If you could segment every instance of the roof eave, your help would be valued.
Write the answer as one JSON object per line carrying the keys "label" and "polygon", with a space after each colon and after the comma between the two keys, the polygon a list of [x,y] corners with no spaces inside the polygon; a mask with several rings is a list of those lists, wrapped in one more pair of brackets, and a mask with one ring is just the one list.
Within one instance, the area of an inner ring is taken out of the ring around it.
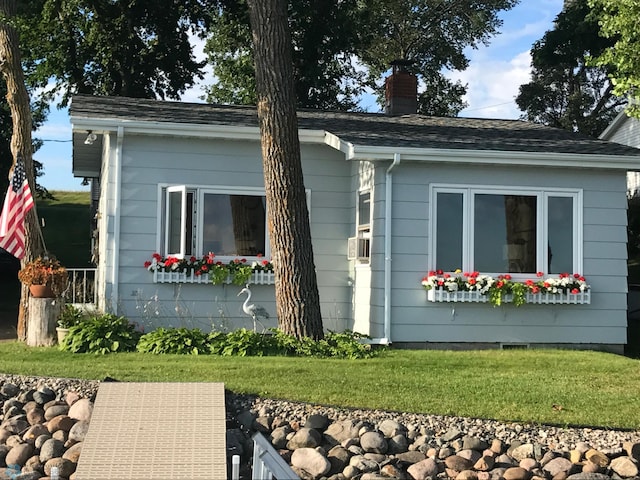
{"label": "roof eave", "polygon": [[[521,166],[545,166],[553,168],[563,167],[617,170],[640,170],[640,155],[619,155],[585,154],[546,152],[507,151],[467,149],[407,148],[358,146],[350,145],[348,160],[367,160],[371,161],[382,160],[392,161],[395,154],[400,154],[402,161],[417,161],[437,163],[448,163]],[[340,149],[345,152],[345,145]]]}

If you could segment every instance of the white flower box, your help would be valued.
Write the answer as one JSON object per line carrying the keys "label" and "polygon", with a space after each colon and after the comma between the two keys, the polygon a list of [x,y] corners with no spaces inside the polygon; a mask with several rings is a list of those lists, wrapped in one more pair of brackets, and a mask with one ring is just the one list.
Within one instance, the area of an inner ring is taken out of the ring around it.
{"label": "white flower box", "polygon": [[[567,294],[559,293],[542,293],[534,294],[530,293],[526,294],[526,303],[533,304],[591,304],[591,299],[590,290],[576,294],[568,293]],[[465,291],[449,292],[442,289],[431,289],[427,291],[427,301],[434,302],[487,303],[489,299],[488,295],[484,295],[476,291]],[[513,300],[511,295],[504,295],[502,299],[503,303],[509,303]]]}
{"label": "white flower box", "polygon": [[[181,271],[168,272],[158,271],[153,271],[153,283],[183,283],[206,284],[212,283],[208,274],[200,275],[195,275],[194,271],[187,272]],[[251,276],[247,283],[253,284],[270,285],[275,283],[274,278],[274,273],[269,271],[255,271]],[[232,277],[228,276],[225,282],[227,284],[232,284]]]}

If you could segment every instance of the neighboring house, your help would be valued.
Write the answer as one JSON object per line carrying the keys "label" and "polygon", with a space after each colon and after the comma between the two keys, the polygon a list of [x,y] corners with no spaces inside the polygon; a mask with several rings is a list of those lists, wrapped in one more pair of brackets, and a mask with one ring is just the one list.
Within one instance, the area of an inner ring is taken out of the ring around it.
{"label": "neighboring house", "polygon": [[[640,152],[634,149],[523,121],[393,115],[415,106],[415,90],[408,102],[398,87],[389,89],[391,115],[302,111],[298,115],[303,167],[324,327],[331,330],[351,329],[372,336],[372,342],[421,348],[537,345],[608,349],[621,352],[626,341],[626,171],[640,169]],[[264,187],[259,132],[255,108],[80,95],[73,98],[70,111],[73,128],[73,169],[75,176],[92,178],[99,184],[97,256],[100,305],[150,327],[163,325],[225,328],[252,327],[251,319],[242,313],[238,286],[202,284],[199,279],[157,276],[142,267],[154,252],[199,257],[211,251],[226,261],[241,255],[252,261],[259,253],[270,259],[265,223]],[[577,272],[585,275],[592,292],[571,304],[537,304],[493,306],[487,303],[438,301],[421,286],[423,275],[436,268],[476,271],[494,275],[509,272],[517,279],[535,278],[535,273]],[[273,277],[251,286],[254,300],[272,313],[266,327],[276,326]],[[404,82],[406,74],[396,73],[387,82]]]}
{"label": "neighboring house", "polygon": [[[640,148],[640,120],[628,117],[623,110],[605,130],[600,136],[601,139],[612,142],[637,148]],[[628,192],[630,196],[640,193],[640,172],[628,172],[627,181]]]}

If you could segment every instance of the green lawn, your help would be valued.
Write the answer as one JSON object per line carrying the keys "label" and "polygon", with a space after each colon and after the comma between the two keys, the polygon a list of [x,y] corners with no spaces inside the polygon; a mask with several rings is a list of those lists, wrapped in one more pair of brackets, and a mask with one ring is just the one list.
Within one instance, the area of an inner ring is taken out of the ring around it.
{"label": "green lawn", "polygon": [[54,200],[37,200],[37,209],[39,218],[45,223],[42,229],[48,250],[54,255],[67,267],[90,268],[91,253],[90,248],[91,231],[90,214],[90,192],[51,191],[50,193],[54,196]]}
{"label": "green lawn", "polygon": [[137,354],[115,354],[103,356],[65,353],[53,348],[30,348],[18,343],[0,343],[0,369],[5,373],[99,379],[109,376],[124,381],[221,381],[232,391],[327,405],[475,417],[559,425],[579,425],[639,429],[640,422],[640,361],[606,353],[550,350],[506,351],[474,351],[466,352],[390,350],[373,359],[355,361],[307,358],[186,356]]}

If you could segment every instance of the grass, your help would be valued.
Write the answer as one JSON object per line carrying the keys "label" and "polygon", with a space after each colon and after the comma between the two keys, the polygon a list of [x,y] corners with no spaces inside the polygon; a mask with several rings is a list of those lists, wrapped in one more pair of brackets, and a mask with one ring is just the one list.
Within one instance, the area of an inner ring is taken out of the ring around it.
{"label": "grass", "polygon": [[31,348],[16,342],[0,343],[0,364],[4,373],[98,379],[108,376],[124,381],[208,381],[224,382],[227,389],[235,392],[336,406],[461,416],[564,426],[573,425],[625,429],[640,429],[640,362],[635,360],[606,353],[552,350],[504,351],[473,351],[467,352],[390,350],[373,359],[354,361],[310,358],[189,356],[125,353],[102,356],[64,353],[54,348]]}
{"label": "grass", "polygon": [[48,250],[54,255],[67,267],[85,268],[90,266],[91,253],[90,248],[91,229],[90,214],[90,192],[50,191],[55,199],[49,200],[37,199],[38,215],[44,223],[42,230]]}

